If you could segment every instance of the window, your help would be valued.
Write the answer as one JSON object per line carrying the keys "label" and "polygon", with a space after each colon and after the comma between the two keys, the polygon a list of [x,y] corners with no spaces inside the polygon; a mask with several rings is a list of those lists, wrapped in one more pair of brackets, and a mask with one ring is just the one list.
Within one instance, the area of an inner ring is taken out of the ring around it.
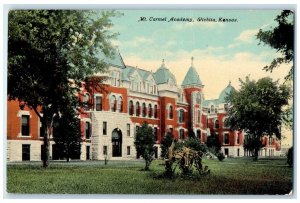
{"label": "window", "polygon": [[228,109],[228,104],[224,104],[224,109],[227,113]]}
{"label": "window", "polygon": [[151,118],[152,116],[152,105],[150,103],[148,106],[148,117]]}
{"label": "window", "polygon": [[227,121],[227,118],[224,118],[223,121],[223,127],[225,128],[229,128]]}
{"label": "window", "polygon": [[145,117],[146,117],[146,112],[147,112],[146,108],[146,104],[144,102],[142,105],[142,116]]}
{"label": "window", "polygon": [[95,99],[95,105],[96,111],[102,111],[102,97],[100,96],[96,96]]}
{"label": "window", "polygon": [[214,105],[211,105],[211,113],[214,113],[215,112],[215,108]]}
{"label": "window", "polygon": [[173,119],[173,109],[172,105],[170,105],[169,110],[169,119]]}
{"label": "window", "polygon": [[156,141],[158,141],[158,132],[157,127],[154,127],[153,132],[155,140]]}
{"label": "window", "polygon": [[237,137],[236,143],[239,144],[240,144],[240,134],[238,132]]}
{"label": "window", "polygon": [[154,107],[154,118],[157,118],[158,116],[158,109],[156,104]]}
{"label": "window", "polygon": [[103,155],[107,155],[107,146],[103,146]]}
{"label": "window", "polygon": [[130,146],[127,146],[127,155],[130,155]]}
{"label": "window", "polygon": [[107,135],[107,122],[103,122],[103,135]]}
{"label": "window", "polygon": [[197,112],[197,123],[200,123],[201,117],[201,113],[199,109]]}
{"label": "window", "polygon": [[197,93],[196,98],[196,103],[200,105],[201,101],[201,97],[200,93]]}
{"label": "window", "polygon": [[118,108],[119,112],[123,112],[123,101],[121,96],[120,95],[118,102]]}
{"label": "window", "polygon": [[112,112],[116,112],[116,98],[113,94],[111,97],[110,104],[111,110]]}
{"label": "window", "polygon": [[22,161],[29,161],[30,159],[30,144],[22,144]]}
{"label": "window", "polygon": [[21,130],[22,136],[29,136],[29,132],[30,130],[29,125],[30,127],[29,121],[29,117],[30,119],[29,115],[22,115],[21,120]]}
{"label": "window", "polygon": [[229,134],[228,133],[224,133],[224,144],[229,144]]}
{"label": "window", "polygon": [[183,123],[184,121],[184,111],[185,110],[181,109],[179,111],[179,116],[178,120],[179,118],[179,123]]}
{"label": "window", "polygon": [[90,109],[89,104],[90,97],[88,93],[85,93],[83,99],[83,107],[85,111],[88,111]]}
{"label": "window", "polygon": [[134,108],[133,103],[131,100],[129,103],[129,115],[133,115],[134,112]]}
{"label": "window", "polygon": [[237,151],[237,155],[239,158],[240,154],[240,149],[238,147]]}
{"label": "window", "polygon": [[196,133],[197,135],[197,139],[198,137],[201,141],[201,130],[197,130]]}
{"label": "window", "polygon": [[90,139],[90,133],[91,135],[90,127],[90,123],[89,122],[85,122],[85,137],[86,139]]}
{"label": "window", "polygon": [[179,139],[182,140],[184,139],[184,129],[180,129],[179,132]]}
{"label": "window", "polygon": [[172,135],[173,133],[173,128],[169,128],[169,131]]}
{"label": "window", "polygon": [[136,116],[140,116],[140,109],[139,102],[136,102]]}
{"label": "window", "polygon": [[209,121],[207,117],[206,120],[206,128],[209,128]]}
{"label": "window", "polygon": [[217,129],[219,128],[219,121],[216,119],[214,123],[214,128]]}
{"label": "window", "polygon": [[127,136],[130,136],[130,124],[127,124]]}

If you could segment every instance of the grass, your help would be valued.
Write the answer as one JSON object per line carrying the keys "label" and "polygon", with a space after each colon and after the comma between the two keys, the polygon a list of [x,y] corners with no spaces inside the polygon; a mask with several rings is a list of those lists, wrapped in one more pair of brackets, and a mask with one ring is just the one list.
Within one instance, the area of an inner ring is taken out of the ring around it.
{"label": "grass", "polygon": [[34,163],[30,162],[24,163],[7,164],[7,193],[35,194],[139,194],[288,194],[292,188],[293,169],[287,166],[284,159],[268,160],[266,159],[256,162],[246,159],[227,159],[222,162],[215,160],[203,160],[203,163],[211,169],[211,174],[202,177],[198,180],[188,180],[180,178],[172,179],[155,179],[153,174],[160,174],[165,170],[161,160],[156,160],[150,165],[151,172],[141,171],[144,166],[144,162],[139,160],[129,161],[111,161],[105,166],[103,161],[77,162],[52,162],[47,169],[42,168],[40,162]]}

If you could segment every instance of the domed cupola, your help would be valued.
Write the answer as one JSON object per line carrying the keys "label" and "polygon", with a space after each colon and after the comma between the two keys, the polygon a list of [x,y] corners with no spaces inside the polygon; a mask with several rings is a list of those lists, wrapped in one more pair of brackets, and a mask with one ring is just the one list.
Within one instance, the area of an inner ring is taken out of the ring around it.
{"label": "domed cupola", "polygon": [[203,86],[199,76],[193,64],[193,62],[194,58],[192,56],[191,61],[192,59],[191,66],[188,71],[182,83],[182,86]]}
{"label": "domed cupola", "polygon": [[220,93],[219,98],[219,103],[224,103],[226,102],[225,99],[231,92],[236,91],[235,89],[231,84],[231,82],[229,82],[229,83],[225,89]]}
{"label": "domed cupola", "polygon": [[165,84],[167,83],[175,85],[177,84],[176,81],[176,80],[175,76],[171,73],[169,69],[167,69],[164,63],[164,59],[163,59],[161,67],[154,73],[154,78],[156,82],[156,84]]}

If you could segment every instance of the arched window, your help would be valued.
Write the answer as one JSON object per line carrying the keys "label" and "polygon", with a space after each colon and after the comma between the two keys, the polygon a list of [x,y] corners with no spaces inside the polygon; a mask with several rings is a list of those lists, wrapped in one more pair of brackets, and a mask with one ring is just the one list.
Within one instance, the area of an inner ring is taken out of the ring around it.
{"label": "arched window", "polygon": [[148,106],[148,117],[151,118],[152,116],[152,105],[150,103]]}
{"label": "arched window", "polygon": [[219,127],[219,122],[217,118],[214,123],[214,128],[218,129]]}
{"label": "arched window", "polygon": [[142,105],[142,116],[145,117],[146,117],[147,110],[146,109],[146,105],[144,102]]}
{"label": "arched window", "polygon": [[119,112],[123,112],[123,100],[121,96],[120,96],[118,100],[118,108]]}
{"label": "arched window", "polygon": [[140,107],[139,102],[136,102],[136,116],[140,116]]}
{"label": "arched window", "polygon": [[172,105],[170,105],[169,110],[169,119],[173,119],[173,109]]}
{"label": "arched window", "polygon": [[83,106],[84,110],[88,111],[90,109],[89,106],[90,98],[89,93],[85,93],[83,97]]}
{"label": "arched window", "polygon": [[179,140],[183,140],[184,138],[184,129],[180,129],[179,132]]}
{"label": "arched window", "polygon": [[112,112],[116,112],[116,107],[117,103],[116,98],[114,95],[112,95],[110,100],[110,104],[111,110]]}
{"label": "arched window", "polygon": [[130,101],[129,104],[129,115],[133,115],[134,110],[133,101]]}
{"label": "arched window", "polygon": [[184,121],[184,111],[185,110],[181,109],[179,111],[179,123],[183,123]]}
{"label": "arched window", "polygon": [[154,107],[154,118],[157,118],[158,116],[158,108],[156,104]]}

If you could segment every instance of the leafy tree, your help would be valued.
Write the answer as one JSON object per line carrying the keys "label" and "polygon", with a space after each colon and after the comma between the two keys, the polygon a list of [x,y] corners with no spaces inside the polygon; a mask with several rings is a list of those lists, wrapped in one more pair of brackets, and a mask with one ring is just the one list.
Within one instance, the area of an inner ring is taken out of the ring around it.
{"label": "leafy tree", "polygon": [[[260,29],[256,36],[261,42],[275,49],[282,54],[282,56],[274,59],[269,66],[264,66],[264,70],[272,72],[274,68],[277,68],[280,64],[285,63],[289,63],[293,61],[294,55],[294,12],[290,10],[283,10],[281,14],[277,16],[275,20],[278,24],[276,27],[271,30],[264,31]],[[293,64],[288,74],[285,79],[292,79],[293,75]]]}
{"label": "leafy tree", "polygon": [[35,111],[44,127],[44,152],[43,167],[49,166],[49,136],[53,123],[53,119],[68,105],[72,105],[73,108],[78,108],[80,104],[76,96],[81,86],[81,82],[87,77],[97,72],[102,72],[106,70],[106,65],[99,57],[99,53],[103,53],[107,56],[112,56],[112,51],[110,40],[116,36],[108,30],[112,25],[110,18],[117,14],[112,11],[105,11],[98,13],[91,11],[69,10],[13,10],[9,12],[8,21],[8,99],[21,101]]}
{"label": "leafy tree", "polygon": [[174,135],[173,137],[172,133],[168,132],[167,133],[163,138],[161,142],[161,157],[164,158],[166,157],[168,150],[168,149],[171,145],[174,139]]}
{"label": "leafy tree", "polygon": [[288,104],[288,100],[291,96],[290,89],[284,84],[279,86],[278,81],[274,82],[271,78],[267,77],[259,79],[257,82],[246,77],[245,82],[240,79],[241,85],[240,90],[231,92],[229,96],[226,97],[227,102],[231,103],[226,122],[233,130],[244,130],[245,134],[249,137],[254,144],[254,159],[257,160],[260,147],[260,143],[261,138],[264,134],[271,135],[275,134],[278,139],[281,139],[281,132],[280,130],[283,119],[283,107]]}
{"label": "leafy tree", "polygon": [[195,132],[194,132],[192,128],[191,127],[188,131],[188,137],[191,138],[196,138]]}
{"label": "leafy tree", "polygon": [[154,147],[155,141],[153,130],[152,128],[148,126],[148,123],[144,122],[142,126],[139,128],[138,129],[136,133],[135,140],[134,144],[137,151],[138,157],[141,156],[142,156],[145,161],[145,171],[149,170],[149,167],[153,159],[153,158],[155,151]]}
{"label": "leafy tree", "polygon": [[54,119],[53,136],[55,143],[56,146],[60,149],[61,153],[62,156],[66,158],[67,162],[69,162],[69,159],[72,158],[79,157],[80,155],[80,150],[81,146],[80,144],[82,140],[81,139],[80,120],[75,116],[77,116],[77,112],[69,106],[67,106],[65,110],[62,114],[61,116],[56,116]]}

